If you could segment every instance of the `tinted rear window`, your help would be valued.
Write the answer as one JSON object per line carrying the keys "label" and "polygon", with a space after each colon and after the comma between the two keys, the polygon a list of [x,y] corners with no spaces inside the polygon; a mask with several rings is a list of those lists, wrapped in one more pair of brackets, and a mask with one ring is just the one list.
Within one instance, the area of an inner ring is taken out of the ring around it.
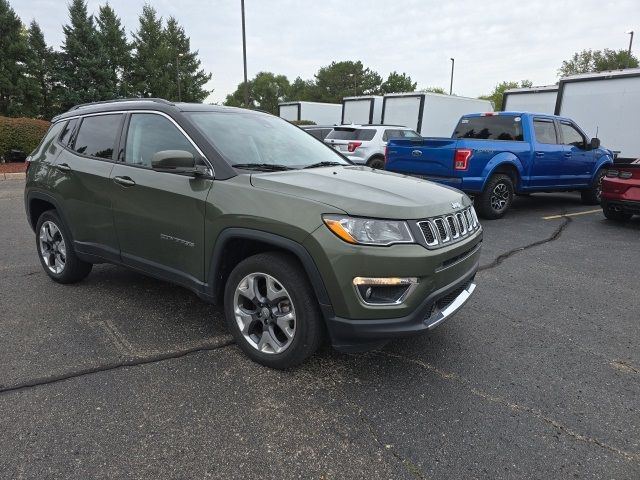
{"label": "tinted rear window", "polygon": [[513,141],[522,141],[523,139],[521,120],[520,117],[508,116],[496,116],[476,117],[470,117],[462,118],[455,129],[453,136],[455,138],[464,138],[483,139]]}
{"label": "tinted rear window", "polygon": [[326,138],[330,139],[343,140],[353,140],[368,141],[372,140],[375,136],[376,130],[372,129],[364,129],[342,128],[335,128]]}
{"label": "tinted rear window", "polygon": [[76,137],[74,144],[74,150],[81,154],[89,156],[108,159],[112,158],[116,140],[122,118],[122,114],[107,114],[109,115],[90,116],[83,119]]}

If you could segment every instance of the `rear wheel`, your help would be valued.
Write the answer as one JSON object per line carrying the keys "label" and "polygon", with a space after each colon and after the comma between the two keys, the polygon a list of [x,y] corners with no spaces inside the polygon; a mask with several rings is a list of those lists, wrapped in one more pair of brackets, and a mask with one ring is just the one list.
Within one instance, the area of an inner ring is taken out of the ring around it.
{"label": "rear wheel", "polygon": [[39,257],[45,271],[55,282],[66,284],[78,282],[86,277],[92,269],[92,264],[80,260],[75,253],[71,239],[58,215],[54,209],[45,212],[39,217],[36,227],[36,240]]}
{"label": "rear wheel", "polygon": [[283,369],[294,366],[304,361],[317,350],[323,339],[323,326],[318,304],[305,273],[297,262],[287,254],[272,252],[258,254],[248,258],[239,263],[231,273],[225,287],[224,302],[225,316],[227,324],[240,348],[253,360],[268,367]]}
{"label": "rear wheel", "polygon": [[384,162],[384,158],[382,157],[373,157],[367,162],[367,166],[374,169],[384,169],[385,164]]}
{"label": "rear wheel", "polygon": [[503,216],[509,208],[513,200],[514,192],[513,182],[509,176],[504,174],[495,174],[488,181],[483,192],[475,198],[475,206],[479,214],[486,219],[497,219]]}
{"label": "rear wheel", "polygon": [[602,181],[606,173],[604,169],[598,171],[590,188],[581,191],[581,198],[583,203],[589,205],[595,205],[600,204],[601,200],[602,185]]}
{"label": "rear wheel", "polygon": [[603,209],[604,216],[609,220],[620,222],[628,221],[632,216],[631,214],[620,211],[615,211],[609,206],[604,206]]}

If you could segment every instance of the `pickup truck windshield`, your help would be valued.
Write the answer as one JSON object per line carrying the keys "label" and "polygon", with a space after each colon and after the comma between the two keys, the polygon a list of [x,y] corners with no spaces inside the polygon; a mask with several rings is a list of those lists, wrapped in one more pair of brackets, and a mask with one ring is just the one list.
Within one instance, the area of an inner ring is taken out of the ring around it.
{"label": "pickup truck windshield", "polygon": [[268,165],[274,165],[280,170],[304,168],[310,165],[340,164],[349,165],[350,163],[332,149],[317,140],[302,130],[277,117],[260,114],[240,112],[187,112],[186,115],[231,165],[243,165],[239,168],[250,169],[253,164],[256,170],[268,170]]}
{"label": "pickup truck windshield", "polygon": [[493,116],[469,117],[463,117],[458,124],[453,134],[453,138],[463,138],[482,139],[512,141],[523,141],[522,125],[520,116],[509,116],[491,115]]}

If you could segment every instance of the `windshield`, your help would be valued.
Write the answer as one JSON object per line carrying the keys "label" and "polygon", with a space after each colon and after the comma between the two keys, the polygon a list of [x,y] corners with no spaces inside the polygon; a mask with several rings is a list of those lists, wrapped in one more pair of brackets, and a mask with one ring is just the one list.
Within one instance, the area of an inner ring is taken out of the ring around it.
{"label": "windshield", "polygon": [[253,165],[264,167],[270,165],[292,168],[301,168],[319,164],[342,164],[346,165],[351,164],[332,149],[317,140],[304,131],[277,117],[247,112],[190,112],[186,114],[196,126],[212,143],[231,165],[236,165],[240,168],[249,168]]}

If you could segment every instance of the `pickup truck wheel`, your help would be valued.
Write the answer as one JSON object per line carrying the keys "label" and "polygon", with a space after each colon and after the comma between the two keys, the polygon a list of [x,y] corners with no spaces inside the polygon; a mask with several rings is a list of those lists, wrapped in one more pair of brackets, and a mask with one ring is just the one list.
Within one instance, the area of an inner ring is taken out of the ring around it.
{"label": "pickup truck wheel", "polygon": [[322,342],[324,333],[319,306],[305,273],[297,262],[287,254],[271,252],[254,255],[240,262],[231,273],[225,286],[224,305],[226,322],[240,348],[253,360],[268,367],[279,369],[285,369],[301,363],[315,352]]}
{"label": "pickup truck wheel", "polygon": [[489,219],[497,219],[502,217],[509,208],[513,200],[514,192],[513,182],[509,176],[504,174],[496,174],[490,178],[483,192],[475,198],[475,206],[480,215],[484,218]]}
{"label": "pickup truck wheel", "polygon": [[92,264],[80,260],[75,253],[71,239],[57,213],[53,209],[45,212],[40,216],[36,225],[36,243],[39,256],[43,268],[50,278],[59,283],[66,284],[75,283],[85,278],[91,272]]}
{"label": "pickup truck wheel", "polygon": [[367,166],[374,169],[384,169],[385,164],[384,162],[384,158],[380,157],[375,157],[371,159],[367,162]]}
{"label": "pickup truck wheel", "polygon": [[592,185],[589,189],[581,191],[581,198],[583,203],[589,205],[595,205],[600,204],[601,200],[602,186],[602,181],[606,173],[605,169],[600,169],[597,173],[595,177]]}

